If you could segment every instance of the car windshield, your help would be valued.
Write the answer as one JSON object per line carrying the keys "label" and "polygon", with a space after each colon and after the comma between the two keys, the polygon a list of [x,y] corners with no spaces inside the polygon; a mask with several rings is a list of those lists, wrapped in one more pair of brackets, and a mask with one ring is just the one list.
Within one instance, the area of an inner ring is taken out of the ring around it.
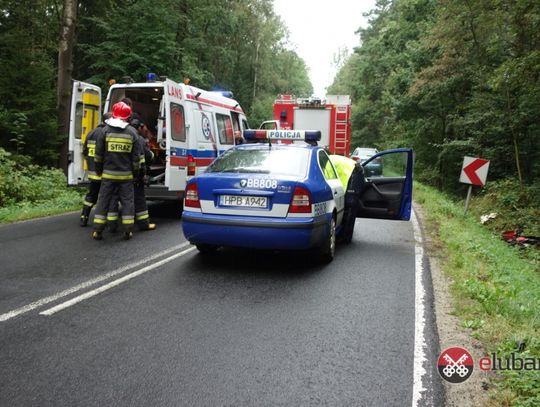
{"label": "car windshield", "polygon": [[281,149],[275,149],[267,148],[265,149],[233,149],[229,150],[223,155],[215,160],[212,165],[208,167],[207,172],[214,173],[226,172],[229,173],[257,173],[298,176],[305,177],[309,158],[309,150],[297,148]]}

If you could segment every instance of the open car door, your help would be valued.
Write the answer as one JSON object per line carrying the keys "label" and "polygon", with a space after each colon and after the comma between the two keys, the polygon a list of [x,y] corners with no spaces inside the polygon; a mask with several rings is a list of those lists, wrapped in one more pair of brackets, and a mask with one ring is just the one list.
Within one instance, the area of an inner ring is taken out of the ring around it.
{"label": "open car door", "polygon": [[408,148],[381,151],[361,164],[364,168],[366,182],[362,190],[357,217],[393,220],[409,220],[411,216],[413,176],[413,150]]}
{"label": "open car door", "polygon": [[101,120],[101,89],[97,86],[85,83],[76,80],[73,84],[70,114],[69,139],[68,146],[69,155],[68,158],[68,185],[78,185],[82,183],[88,182],[86,172],[87,166],[82,153],[84,142],[88,133],[96,127],[97,127]]}

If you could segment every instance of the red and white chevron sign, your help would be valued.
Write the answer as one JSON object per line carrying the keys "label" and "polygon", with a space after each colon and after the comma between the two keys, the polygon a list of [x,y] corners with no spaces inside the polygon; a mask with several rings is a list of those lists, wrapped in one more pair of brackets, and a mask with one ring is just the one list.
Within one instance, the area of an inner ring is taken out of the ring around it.
{"label": "red and white chevron sign", "polygon": [[490,161],[484,159],[465,156],[459,181],[462,183],[470,184],[480,186],[484,186],[486,182],[487,175]]}

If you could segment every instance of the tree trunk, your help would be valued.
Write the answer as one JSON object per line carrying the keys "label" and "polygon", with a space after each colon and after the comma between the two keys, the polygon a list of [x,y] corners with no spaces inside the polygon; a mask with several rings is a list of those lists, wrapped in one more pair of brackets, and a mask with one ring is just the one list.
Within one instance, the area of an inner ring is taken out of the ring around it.
{"label": "tree trunk", "polygon": [[58,65],[57,98],[57,116],[58,132],[61,143],[59,165],[67,175],[67,164],[69,121],[72,72],[72,57],[75,38],[75,27],[78,3],[78,0],[64,0],[64,11],[61,32],[59,42]]}

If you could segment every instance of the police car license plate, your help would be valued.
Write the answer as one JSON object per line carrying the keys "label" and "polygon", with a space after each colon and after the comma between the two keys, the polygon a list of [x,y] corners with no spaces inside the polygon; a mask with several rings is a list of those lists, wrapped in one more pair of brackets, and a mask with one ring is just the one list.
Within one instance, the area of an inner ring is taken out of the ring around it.
{"label": "police car license plate", "polygon": [[244,196],[228,195],[220,195],[220,205],[225,206],[247,207],[260,208],[267,208],[267,197]]}

